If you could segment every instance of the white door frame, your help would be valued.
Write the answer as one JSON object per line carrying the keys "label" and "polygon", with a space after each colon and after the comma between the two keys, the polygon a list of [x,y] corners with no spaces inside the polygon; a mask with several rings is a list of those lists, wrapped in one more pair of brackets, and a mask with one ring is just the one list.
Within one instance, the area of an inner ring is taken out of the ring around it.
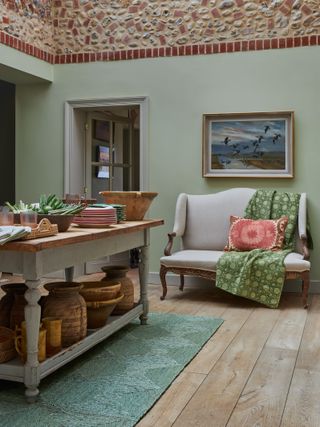
{"label": "white door frame", "polygon": [[148,135],[149,98],[145,96],[140,97],[113,98],[95,99],[75,100],[65,101],[64,144],[64,194],[69,193],[73,191],[70,187],[72,173],[75,166],[72,163],[72,155],[75,149],[75,144],[79,144],[76,139],[75,134],[75,127],[74,115],[75,109],[85,109],[106,107],[125,106],[123,107],[136,105],[140,107],[140,191],[147,191],[149,183],[149,164]]}

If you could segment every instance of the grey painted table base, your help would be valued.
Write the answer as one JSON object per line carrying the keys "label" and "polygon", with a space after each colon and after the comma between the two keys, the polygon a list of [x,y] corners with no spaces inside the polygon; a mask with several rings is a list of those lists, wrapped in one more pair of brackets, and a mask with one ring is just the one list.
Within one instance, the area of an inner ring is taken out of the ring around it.
{"label": "grey painted table base", "polygon": [[[25,294],[27,302],[25,313],[27,340],[27,360],[24,366],[18,358],[0,365],[0,379],[22,382],[26,385],[25,396],[30,401],[34,401],[39,393],[40,380],[86,351],[118,330],[135,318],[140,317],[142,325],[147,322],[148,312],[147,282],[148,272],[149,228],[162,224],[163,220],[145,220],[116,225],[113,230],[94,230],[73,228],[66,233],[60,233],[56,236],[32,241],[18,242],[11,242],[0,248],[0,271],[10,272],[24,275],[28,289]],[[140,299],[133,309],[121,316],[111,316],[106,326],[96,330],[89,330],[86,338],[55,355],[41,363],[38,362],[38,334],[40,323],[41,309],[39,304],[40,294],[39,288],[42,276],[65,268],[66,280],[73,280],[73,265],[82,263],[109,255],[129,250],[134,248],[140,248],[139,276],[140,280]]]}

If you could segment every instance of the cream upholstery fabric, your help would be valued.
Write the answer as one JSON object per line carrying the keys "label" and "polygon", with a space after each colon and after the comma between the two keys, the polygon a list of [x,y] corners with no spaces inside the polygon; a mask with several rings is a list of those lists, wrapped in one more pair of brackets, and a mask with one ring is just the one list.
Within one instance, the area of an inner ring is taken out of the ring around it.
{"label": "cream upholstery fabric", "polygon": [[208,270],[215,271],[218,260],[223,253],[223,251],[192,250],[182,250],[184,251],[179,251],[170,256],[163,256],[160,260],[161,264],[167,267],[174,267],[197,268],[204,269]]}
{"label": "cream upholstery fabric", "polygon": [[306,232],[307,222],[307,206],[306,193],[301,193],[299,209],[298,220],[298,230],[299,236],[300,238],[308,236],[307,235],[307,230]]}
{"label": "cream upholstery fabric", "polygon": [[289,254],[288,254],[284,261],[285,266],[287,271],[303,272],[304,271],[310,270],[311,265],[309,261],[305,260],[303,260],[303,255],[299,253],[293,252]]}
{"label": "cream upholstery fabric", "polygon": [[[214,194],[204,195],[187,195],[186,217],[185,232],[182,238],[182,245],[183,249],[218,250],[223,250],[227,242],[229,226],[230,226],[230,215],[243,216],[245,208],[255,191],[254,189],[244,188],[238,188],[225,191]],[[180,214],[175,216],[180,218]]]}
{"label": "cream upholstery fabric", "polygon": [[[176,267],[206,269],[204,270],[215,271],[218,260],[224,252],[223,251],[193,250],[182,250],[184,251],[179,251],[170,256],[163,256],[160,260],[161,264],[167,267]],[[301,254],[292,252],[293,253],[288,254],[284,261],[286,269],[286,271],[290,271],[300,272],[310,270],[310,262],[302,259],[304,258]]]}

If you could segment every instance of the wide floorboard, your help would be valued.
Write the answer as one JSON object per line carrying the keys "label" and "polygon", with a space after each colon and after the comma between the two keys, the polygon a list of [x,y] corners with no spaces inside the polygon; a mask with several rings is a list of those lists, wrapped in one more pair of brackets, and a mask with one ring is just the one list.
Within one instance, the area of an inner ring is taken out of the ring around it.
{"label": "wide floorboard", "polygon": [[283,293],[279,309],[268,309],[256,303],[233,296],[213,287],[208,282],[208,287],[187,287],[182,293],[177,287],[169,287],[166,301],[160,301],[160,285],[149,285],[150,311],[157,312],[172,312],[192,315],[220,317],[224,319],[224,323],[139,423],[137,427],[192,427],[312,427],[320,427],[320,295],[311,295],[309,310],[303,309],[300,295],[292,293]]}
{"label": "wide floorboard", "polygon": [[[140,421],[138,427],[264,427],[320,427],[320,295],[310,295],[310,305],[308,310],[303,309],[300,295],[293,293],[283,293],[279,309],[268,309],[258,304],[226,293],[214,287],[208,282],[207,286],[191,287],[186,286],[182,293],[177,287],[170,286],[166,300],[160,301],[161,289],[160,285],[149,285],[150,311],[178,313],[198,316],[223,317],[224,323],[171,385],[158,401]],[[137,268],[129,273],[135,284],[135,299],[138,301]],[[103,274],[84,276],[83,280],[100,280]],[[22,280],[21,279],[3,275],[1,282]]]}

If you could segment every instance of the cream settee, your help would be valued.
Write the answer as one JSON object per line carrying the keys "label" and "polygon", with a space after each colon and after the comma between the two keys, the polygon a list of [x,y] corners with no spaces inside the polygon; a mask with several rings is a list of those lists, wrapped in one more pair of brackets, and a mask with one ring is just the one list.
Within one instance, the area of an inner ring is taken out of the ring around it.
{"label": "cream settee", "polygon": [[[228,233],[230,225],[230,215],[244,216],[245,208],[256,190],[249,188],[236,188],[212,194],[202,195],[180,194],[177,200],[173,231],[168,234],[169,239],[163,255],[160,260],[160,278],[163,290],[162,300],[167,294],[166,274],[170,272],[180,274],[180,290],[184,290],[184,275],[197,276],[214,280],[218,260],[224,252],[224,248],[228,240]],[[286,279],[302,279],[302,292],[303,306],[307,307],[310,268],[309,253],[307,245],[307,204],[306,193],[302,193],[300,199],[296,237],[296,246],[295,251],[288,254],[285,259]],[[174,238],[180,238],[181,249],[171,254]]]}

